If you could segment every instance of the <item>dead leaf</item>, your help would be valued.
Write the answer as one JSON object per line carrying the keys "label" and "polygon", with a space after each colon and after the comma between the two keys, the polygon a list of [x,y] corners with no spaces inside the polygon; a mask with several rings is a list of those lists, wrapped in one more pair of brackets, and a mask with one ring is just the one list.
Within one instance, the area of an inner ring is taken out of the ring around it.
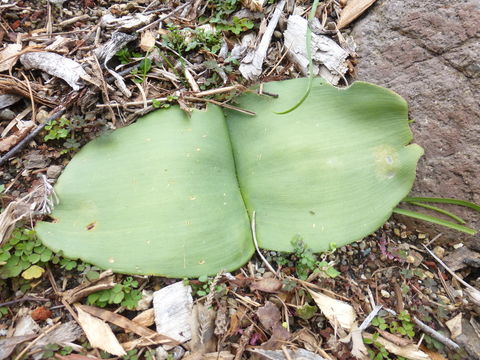
{"label": "dead leaf", "polygon": [[14,66],[17,61],[18,57],[15,55],[19,54],[22,48],[21,44],[9,44],[1,51],[0,52],[0,72],[7,71],[10,67]]}
{"label": "dead leaf", "polygon": [[267,301],[264,306],[259,308],[257,311],[257,315],[261,323],[267,330],[271,330],[275,325],[281,321],[281,314],[279,310],[276,305],[269,301]]}
{"label": "dead leaf", "polygon": [[155,46],[155,41],[156,41],[154,32],[149,30],[147,30],[143,32],[141,36],[140,47],[144,52],[148,52],[152,51]]}
{"label": "dead leaf", "polygon": [[243,0],[241,1],[244,6],[245,7],[252,11],[257,12],[263,11],[263,5],[265,1],[266,0]]}
{"label": "dead leaf", "polygon": [[343,9],[340,14],[339,20],[337,24],[337,28],[340,29],[344,28],[357,18],[371,6],[376,0],[349,0],[347,4]]}
{"label": "dead leaf", "polygon": [[356,318],[356,314],[354,309],[351,305],[347,303],[330,297],[321,293],[315,292],[308,289],[309,292],[317,305],[323,314],[325,315],[335,329],[339,325],[346,330],[352,330],[352,326]]}
{"label": "dead leaf", "polygon": [[[411,360],[431,360],[428,354],[422,351],[415,345],[399,346],[391,342],[380,336],[374,340],[382,345],[383,345],[388,352],[396,355],[404,357]],[[364,332],[362,337],[372,339],[374,335]]]}
{"label": "dead leaf", "polygon": [[445,323],[448,328],[449,329],[451,334],[451,338],[454,339],[462,334],[462,313],[460,313],[456,315],[456,316],[449,320]]}
{"label": "dead leaf", "polygon": [[29,267],[29,268],[22,272],[21,276],[25,279],[27,280],[36,279],[42,277],[42,276],[45,271],[46,270],[37,265],[33,265]]}
{"label": "dead leaf", "polygon": [[258,281],[256,281],[250,285],[250,287],[252,291],[256,290],[269,293],[274,293],[278,292],[282,288],[283,284],[279,279],[273,278],[263,278]]}
{"label": "dead leaf", "polygon": [[21,129],[20,127],[16,133],[1,139],[0,140],[0,152],[4,152],[8,151],[14,146],[19,143],[22,139],[26,137],[35,126],[35,124],[31,121],[24,121],[26,122],[21,122],[22,124]]}
{"label": "dead leaf", "polygon": [[176,345],[179,343],[174,340],[168,337],[136,323],[123,316],[104,309],[99,308],[91,306],[83,305],[76,305],[76,308],[116,325],[126,330],[128,330],[138,335],[149,339],[150,345],[155,344],[161,344]]}
{"label": "dead leaf", "polygon": [[356,328],[351,331],[351,336],[352,348],[351,352],[354,357],[358,359],[368,359],[368,351],[363,341],[362,333],[361,329],[357,328],[356,324],[353,326]]}
{"label": "dead leaf", "polygon": [[79,323],[85,333],[90,344],[94,348],[98,348],[117,356],[123,356],[127,354],[120,344],[109,326],[104,321],[89,314],[82,309],[80,305],[74,305],[77,310]]}
{"label": "dead leaf", "polygon": [[422,345],[420,348],[423,351],[429,355],[431,360],[448,360],[448,359],[444,357],[444,356],[437,352],[429,349]]}
{"label": "dead leaf", "polygon": [[141,326],[148,327],[152,326],[155,322],[154,313],[154,309],[152,308],[142,312],[133,318],[132,321],[136,323]]}

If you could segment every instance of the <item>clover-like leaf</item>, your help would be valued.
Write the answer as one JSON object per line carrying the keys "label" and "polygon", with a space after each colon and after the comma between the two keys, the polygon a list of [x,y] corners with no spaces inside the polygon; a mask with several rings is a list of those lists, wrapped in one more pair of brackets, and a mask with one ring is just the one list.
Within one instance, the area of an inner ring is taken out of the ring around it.
{"label": "clover-like leaf", "polygon": [[314,80],[310,95],[297,109],[287,114],[277,113],[295,104],[307,84],[307,78],[264,84],[264,92],[279,94],[277,98],[265,95],[245,94],[238,97],[239,106],[257,112],[253,117],[210,106],[205,111],[195,110],[190,118],[177,107],[152,112],[132,125],[92,141],[77,154],[62,174],[55,187],[61,202],[52,215],[54,221],[37,224],[37,234],[47,246],[68,256],[122,273],[155,274],[177,277],[194,277],[239,268],[255,252],[249,223],[255,210],[259,247],[282,251],[293,251],[291,239],[298,234],[313,251],[327,251],[331,245],[341,246],[361,238],[376,230],[391,214],[392,210],[409,191],[414,180],[416,164],[423,151],[418,145],[407,145],[411,140],[405,100],[393,92],[367,83],[356,83],[346,89],[337,89],[318,79]]}

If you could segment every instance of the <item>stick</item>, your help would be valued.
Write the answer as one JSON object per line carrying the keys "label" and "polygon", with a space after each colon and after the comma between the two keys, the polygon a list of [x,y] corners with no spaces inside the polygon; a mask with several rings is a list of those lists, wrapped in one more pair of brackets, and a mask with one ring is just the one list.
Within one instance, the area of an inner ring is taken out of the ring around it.
{"label": "stick", "polygon": [[[424,323],[416,317],[412,315],[412,319],[419,328],[424,332],[428,334],[433,338],[437,340],[445,345],[451,349],[455,350],[459,350],[460,346],[450,339],[446,337],[429,326]],[[397,316],[396,312],[390,309],[385,308],[385,310],[395,316]]]}
{"label": "stick", "polygon": [[21,141],[3,156],[0,159],[0,166],[2,166],[5,162],[16,154],[21,150],[41,132],[45,127],[47,125],[60,118],[64,114],[67,109],[79,95],[79,92],[73,92],[66,96],[65,104],[57,106],[53,111],[53,114],[48,117],[48,118]]}
{"label": "stick", "polygon": [[277,270],[276,272],[272,266],[263,255],[260,250],[258,246],[258,242],[256,236],[256,213],[257,212],[253,211],[251,225],[252,236],[256,250],[262,260],[267,267],[274,275],[278,277]]}
{"label": "stick", "polygon": [[45,128],[45,126],[58,119],[63,115],[66,110],[65,106],[61,105],[56,109],[58,109],[33,131],[22,140],[2,157],[0,157],[0,166],[2,166],[5,162],[16,154],[25,147],[25,145],[31,141],[35,137]]}
{"label": "stick", "polygon": [[152,27],[168,18],[173,15],[177,12],[181,10],[192,3],[189,1],[171,11],[171,12],[163,16],[149,24],[137,30],[137,33],[140,33]]}

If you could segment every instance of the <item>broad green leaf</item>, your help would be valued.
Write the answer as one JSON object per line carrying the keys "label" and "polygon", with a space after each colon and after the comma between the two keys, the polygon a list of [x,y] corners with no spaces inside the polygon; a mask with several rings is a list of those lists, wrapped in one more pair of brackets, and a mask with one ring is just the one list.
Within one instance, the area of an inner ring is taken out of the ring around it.
{"label": "broad green leaf", "polygon": [[107,136],[99,138],[86,145],[72,160],[60,178],[55,188],[61,201],[53,213],[54,222],[37,224],[38,235],[46,245],[56,251],[62,250],[65,256],[84,260],[104,268],[110,268],[117,272],[144,274],[157,274],[184,277],[212,274],[222,269],[231,270],[238,268],[250,258],[254,251],[248,219],[237,183],[230,142],[222,111],[216,107],[209,107],[208,111],[195,111],[190,118],[179,109],[173,107],[165,111],[154,111],[129,127],[120,129]]}
{"label": "broad green leaf", "polygon": [[304,91],[306,79],[264,84],[264,91],[277,94],[278,98],[248,94],[241,97],[237,106],[257,112],[256,118],[228,111],[227,116],[240,185],[249,214],[256,210],[257,235],[260,247],[273,250],[292,251],[291,239],[298,233],[308,246],[316,252],[328,250],[330,242],[340,246],[362,238],[380,227],[390,216],[393,208],[409,193],[414,180],[417,161],[424,151],[417,145],[406,145],[413,139],[407,123],[407,104],[401,97],[390,91],[370,84],[358,82],[346,89],[337,89],[316,79],[310,94],[298,110],[283,115],[273,113],[277,108],[289,106],[298,100],[295,95]]}
{"label": "broad green leaf", "polygon": [[341,91],[315,78],[309,96],[295,112],[279,115],[276,110],[293,106],[308,83],[308,78],[264,84],[265,91],[279,94],[278,98],[245,94],[238,97],[238,106],[258,113],[254,118],[232,112],[223,113],[218,107],[210,106],[205,111],[195,110],[190,118],[176,107],[152,112],[132,125],[90,142],[77,154],[62,174],[55,188],[61,201],[52,214],[53,222],[38,223],[36,231],[44,244],[56,251],[62,250],[64,255],[123,273],[154,274],[176,277],[197,277],[235,269],[246,263],[254,251],[249,218],[256,210],[256,231],[260,247],[275,250],[292,251],[291,239],[298,234],[313,251],[328,250],[332,243],[340,246],[361,238],[376,230],[390,215],[393,209],[408,193],[414,180],[416,163],[423,150],[416,145],[407,145],[411,140],[405,101],[393,92],[367,83],[357,83]]}

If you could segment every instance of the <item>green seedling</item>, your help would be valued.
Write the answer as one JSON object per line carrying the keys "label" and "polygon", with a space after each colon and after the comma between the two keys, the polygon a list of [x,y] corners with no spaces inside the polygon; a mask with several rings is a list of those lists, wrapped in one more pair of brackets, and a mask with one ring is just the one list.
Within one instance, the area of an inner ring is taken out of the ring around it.
{"label": "green seedling", "polygon": [[0,319],[7,315],[8,313],[8,308],[6,307],[0,307]]}
{"label": "green seedling", "polygon": [[69,346],[63,347],[63,348],[57,344],[48,344],[43,347],[42,359],[52,359],[56,358],[55,354],[58,354],[62,356],[66,356],[72,353],[73,349]]}
{"label": "green seedling", "polygon": [[51,250],[46,247],[37,239],[33,230],[22,228],[16,228],[13,232],[9,241],[4,246],[0,248],[0,279],[4,279],[16,277],[25,270],[35,264],[43,268],[54,256]]}
{"label": "green seedling", "polygon": [[133,81],[137,83],[142,83],[146,80],[148,72],[151,70],[152,66],[152,61],[149,57],[148,59],[148,53],[140,62],[138,67],[132,70],[131,73],[133,76]]}
{"label": "green seedling", "polygon": [[205,23],[214,24],[217,29],[238,35],[253,28],[254,24],[252,20],[245,18],[232,17],[232,14],[241,8],[241,0],[211,0],[209,3],[209,7],[211,11],[210,16],[202,17],[200,19],[200,23]]}
{"label": "green seedling", "polygon": [[131,277],[127,277],[121,284],[116,284],[112,289],[104,290],[90,294],[87,298],[87,302],[89,305],[93,305],[101,307],[105,307],[108,305],[120,305],[125,307],[128,309],[134,309],[138,305],[138,301],[141,300],[142,296],[141,292],[136,289],[138,286],[138,282]]}
{"label": "green seedling", "polygon": [[50,122],[50,123],[45,126],[45,130],[47,130],[47,135],[43,136],[45,141],[66,139],[70,133],[69,126],[70,122],[66,117],[61,117],[61,118]]}
{"label": "green seedling", "polygon": [[[197,280],[197,282],[189,281],[191,280],[184,278],[183,282],[185,286],[191,286],[192,290],[192,294],[201,297],[208,295],[211,291],[213,279],[213,277],[209,277],[206,275],[201,275]],[[220,293],[225,292],[226,288],[225,284],[218,284],[214,287],[215,293]]]}
{"label": "green seedling", "polygon": [[26,279],[36,278],[42,275],[47,264],[58,264],[62,269],[70,270],[85,271],[85,276],[90,279],[94,279],[97,274],[98,278],[98,269],[88,264],[82,262],[64,258],[59,254],[54,254],[51,250],[44,246],[40,240],[36,237],[35,231],[25,228],[16,228],[13,232],[8,242],[0,248],[0,279],[15,278],[21,274]]}

